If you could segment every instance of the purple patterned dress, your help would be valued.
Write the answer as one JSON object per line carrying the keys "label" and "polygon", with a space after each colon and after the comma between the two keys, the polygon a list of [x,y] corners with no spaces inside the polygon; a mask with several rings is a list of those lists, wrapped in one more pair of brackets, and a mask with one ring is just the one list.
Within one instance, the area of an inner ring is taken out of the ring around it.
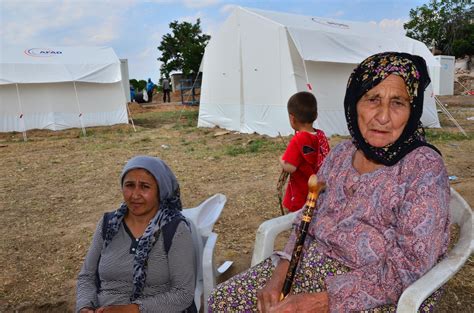
{"label": "purple patterned dress", "polygon": [[[394,312],[402,291],[433,267],[446,251],[449,239],[449,220],[448,213],[450,192],[446,170],[440,155],[428,147],[418,147],[393,166],[385,166],[371,173],[360,174],[352,167],[352,159],[356,149],[349,140],[338,145],[330,152],[318,174],[318,181],[326,181],[327,188],[318,201],[318,210],[315,214],[306,239],[302,258],[293,284],[292,293],[327,291],[329,295],[330,312],[368,311],[377,312]],[[256,312],[256,291],[265,285],[274,268],[272,257],[219,285],[209,299],[209,312]],[[295,236],[293,231],[283,252],[276,254],[283,258],[289,258],[294,246]],[[440,294],[439,290],[424,302],[420,311],[431,311]],[[299,225],[300,215],[293,224]]]}

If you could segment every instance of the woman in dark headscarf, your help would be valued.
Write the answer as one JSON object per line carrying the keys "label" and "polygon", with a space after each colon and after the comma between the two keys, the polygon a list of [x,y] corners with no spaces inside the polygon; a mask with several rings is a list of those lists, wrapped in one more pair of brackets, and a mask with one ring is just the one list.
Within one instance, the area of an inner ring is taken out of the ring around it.
{"label": "woman in dark headscarf", "polygon": [[[311,312],[337,312],[362,311],[377,308],[378,312],[394,311],[402,291],[434,266],[446,251],[449,238],[449,225],[448,210],[450,193],[446,170],[438,150],[426,142],[420,121],[423,105],[424,90],[430,82],[425,62],[421,57],[403,53],[388,52],[374,55],[363,61],[350,76],[344,101],[347,123],[352,139],[339,144],[328,155],[317,175],[319,181],[326,182],[326,191],[319,196],[317,208],[310,225],[290,295],[280,302],[280,295],[298,231],[301,215],[294,222],[295,227],[283,252],[278,252],[258,265],[218,286],[209,299],[210,311]],[[423,306],[431,308],[439,296],[438,291],[424,302]]]}
{"label": "woman in dark headscarf", "polygon": [[102,312],[180,312],[194,309],[193,302],[195,283],[195,258],[192,237],[187,223],[181,212],[182,208],[178,183],[175,176],[167,165],[161,159],[145,156],[138,156],[129,160],[123,169],[120,179],[124,201],[116,211],[105,214],[98,224],[90,247],[78,278],[76,311],[81,313]]}

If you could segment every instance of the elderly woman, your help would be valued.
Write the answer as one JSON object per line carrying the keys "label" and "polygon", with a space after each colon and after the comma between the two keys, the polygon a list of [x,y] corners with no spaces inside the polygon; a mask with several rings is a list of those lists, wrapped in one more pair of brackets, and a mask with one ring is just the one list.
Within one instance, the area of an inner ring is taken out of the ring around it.
{"label": "elderly woman", "polygon": [[[362,62],[350,76],[344,101],[347,124],[353,140],[340,143],[329,154],[318,173],[318,180],[326,183],[326,191],[321,194],[305,241],[302,255],[289,296],[280,302],[280,295],[297,235],[294,229],[285,249],[245,272],[218,286],[209,299],[210,311],[217,312],[229,311],[292,312],[338,312],[361,311],[377,308],[376,312],[395,311],[396,304],[403,290],[434,266],[446,251],[449,238],[448,204],[450,195],[446,169],[437,149],[425,141],[420,121],[422,113],[424,90],[430,82],[425,62],[421,57],[403,53],[390,52],[373,55]],[[439,296],[438,291],[423,303],[424,309],[430,309]],[[293,224],[300,225],[301,214]]]}
{"label": "elderly woman", "polygon": [[173,173],[163,161],[154,157],[138,156],[129,160],[123,169],[120,179],[124,201],[116,211],[105,214],[98,224],[90,247],[78,277],[76,311],[81,313],[104,312],[169,312],[196,311],[193,301],[195,284],[195,255],[189,226],[180,211],[182,210],[178,183]]}

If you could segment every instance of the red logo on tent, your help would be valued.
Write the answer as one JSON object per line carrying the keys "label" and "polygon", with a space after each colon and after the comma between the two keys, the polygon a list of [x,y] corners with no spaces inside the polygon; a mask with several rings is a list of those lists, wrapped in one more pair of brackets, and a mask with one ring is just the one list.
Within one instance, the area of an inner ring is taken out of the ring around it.
{"label": "red logo on tent", "polygon": [[62,54],[62,51],[56,51],[51,49],[43,48],[32,48],[30,49],[26,49],[24,52],[26,55],[36,57],[49,57]]}

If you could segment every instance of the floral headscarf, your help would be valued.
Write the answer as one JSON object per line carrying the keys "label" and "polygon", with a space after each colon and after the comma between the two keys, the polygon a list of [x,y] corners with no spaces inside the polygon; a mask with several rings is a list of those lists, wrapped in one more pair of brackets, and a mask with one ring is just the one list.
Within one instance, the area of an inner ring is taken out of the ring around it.
{"label": "floral headscarf", "polygon": [[[168,223],[177,218],[185,219],[181,212],[182,208],[179,185],[174,174],[164,161],[156,157],[142,156],[136,156],[128,161],[122,171],[120,179],[121,185],[126,174],[133,169],[145,169],[154,177],[158,185],[159,193],[157,196],[159,199],[159,209],[146,228],[143,235],[140,237],[134,258],[133,269],[133,289],[131,297],[132,302],[141,296],[145,285],[147,271],[146,267],[149,254],[157,239],[160,230]],[[123,203],[114,213],[114,216],[110,219],[105,236],[104,244],[104,248],[106,248],[118,231],[128,209],[127,204]]]}
{"label": "floral headscarf", "polygon": [[[439,153],[437,148],[427,143],[424,136],[424,131],[420,120],[423,110],[423,105],[424,91],[429,84],[430,80],[425,60],[422,57],[405,53],[389,52],[385,52],[370,56],[357,66],[354,70],[349,79],[344,100],[344,105],[347,124],[354,144],[357,148],[362,150],[366,157],[387,166],[391,166],[395,164],[407,154],[418,147],[423,146],[429,146]],[[377,85],[391,74],[398,75],[404,80],[409,97],[411,109],[408,121],[400,137],[393,143],[381,148],[372,146],[363,138],[359,128],[357,114],[357,103],[364,94]]]}

